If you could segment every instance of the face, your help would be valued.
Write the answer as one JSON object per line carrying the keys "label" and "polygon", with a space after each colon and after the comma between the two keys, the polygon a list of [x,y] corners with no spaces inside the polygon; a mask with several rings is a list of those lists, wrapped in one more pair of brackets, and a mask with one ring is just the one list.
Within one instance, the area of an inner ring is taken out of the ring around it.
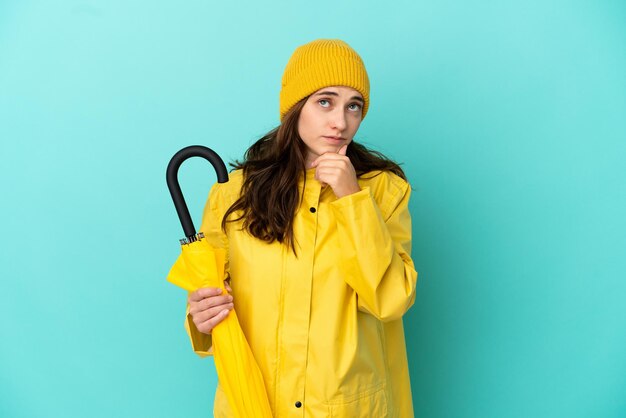
{"label": "face", "polygon": [[337,153],[342,146],[351,142],[361,123],[364,101],[362,95],[354,89],[343,86],[333,86],[323,88],[315,92],[308,98],[301,111],[298,122],[298,131],[300,136],[307,148],[306,164],[308,168],[317,157],[325,153]]}

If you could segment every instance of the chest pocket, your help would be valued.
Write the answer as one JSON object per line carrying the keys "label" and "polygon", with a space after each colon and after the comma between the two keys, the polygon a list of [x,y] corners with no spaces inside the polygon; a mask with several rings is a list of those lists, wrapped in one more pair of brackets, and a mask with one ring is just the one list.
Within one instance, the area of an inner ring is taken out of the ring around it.
{"label": "chest pocket", "polygon": [[343,399],[341,402],[335,401],[328,403],[328,411],[329,417],[336,418],[383,418],[388,417],[387,392],[385,384],[383,384],[374,389],[369,390],[358,395],[351,399]]}

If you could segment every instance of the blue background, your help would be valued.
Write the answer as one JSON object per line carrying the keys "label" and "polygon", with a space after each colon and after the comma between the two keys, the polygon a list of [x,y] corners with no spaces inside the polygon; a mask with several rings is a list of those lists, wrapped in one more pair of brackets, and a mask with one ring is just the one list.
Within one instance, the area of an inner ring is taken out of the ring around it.
{"label": "blue background", "polygon": [[[165,185],[164,172],[170,157],[183,146],[199,143],[213,147],[227,160],[241,157],[248,145],[278,123],[278,93],[283,68],[295,47],[316,38],[342,38],[362,55],[372,80],[371,108],[356,138],[402,162],[413,186],[414,258],[419,274],[416,304],[404,318],[416,416],[425,418],[626,417],[626,169],[626,4],[622,1],[553,1],[381,2],[343,1],[291,2],[57,1],[3,0],[0,4],[0,169],[3,187],[0,211],[0,417],[210,417],[216,380],[213,360],[195,357],[182,326],[186,293],[164,280],[179,251],[180,226]],[[183,167],[180,179],[197,223],[214,176],[206,163],[195,158]]]}

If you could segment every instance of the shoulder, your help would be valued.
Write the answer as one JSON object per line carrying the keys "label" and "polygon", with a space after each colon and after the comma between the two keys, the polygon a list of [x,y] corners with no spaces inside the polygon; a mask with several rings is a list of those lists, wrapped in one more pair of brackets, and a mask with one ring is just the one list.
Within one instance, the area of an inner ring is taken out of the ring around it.
{"label": "shoulder", "polygon": [[209,195],[209,199],[213,207],[226,209],[229,207],[239,198],[241,189],[243,182],[243,170],[235,170],[229,173],[229,180],[224,183],[215,183],[212,187]]}
{"label": "shoulder", "polygon": [[238,169],[233,171],[229,173],[229,181],[226,183],[223,184],[227,186],[229,190],[235,190],[238,194],[240,190],[243,183],[244,178],[242,169]]}
{"label": "shoulder", "polygon": [[411,188],[409,183],[399,176],[389,171],[374,170],[364,174],[358,179],[360,187],[369,187],[370,192],[378,204],[384,215],[390,214],[407,195],[410,195]]}

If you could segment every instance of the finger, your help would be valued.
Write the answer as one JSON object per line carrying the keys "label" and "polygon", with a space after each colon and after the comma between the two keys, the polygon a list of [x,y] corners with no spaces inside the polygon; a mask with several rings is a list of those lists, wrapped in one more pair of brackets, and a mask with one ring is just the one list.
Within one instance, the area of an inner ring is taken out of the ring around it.
{"label": "finger", "polygon": [[346,165],[340,162],[322,161],[321,161],[316,169],[316,175],[318,175],[322,173],[332,172],[336,172],[338,173],[342,171],[345,171]]}
{"label": "finger", "polygon": [[317,168],[316,175],[318,180],[326,181],[330,179],[329,176],[336,177],[340,176],[343,171],[342,167],[339,167],[331,165],[321,166]]}
{"label": "finger", "polygon": [[337,169],[345,171],[350,169],[351,163],[347,160],[343,159],[341,160],[329,159],[320,161],[316,167],[317,171],[328,168],[329,169]]}
{"label": "finger", "polygon": [[202,311],[217,306],[230,303],[233,301],[233,296],[228,294],[219,296],[215,296],[207,298],[202,301],[197,303],[198,311]]}
{"label": "finger", "polygon": [[320,183],[321,187],[325,187],[327,184],[327,183],[321,180],[319,174],[317,170],[316,170],[314,178]]}
{"label": "finger", "polygon": [[[323,160],[333,159],[338,160],[348,160],[349,162],[349,158],[344,154],[329,152],[328,152],[318,156],[311,164],[311,168],[315,167]],[[343,146],[346,147],[348,146]]]}
{"label": "finger", "polygon": [[224,294],[226,295],[208,297],[198,302],[193,302],[190,304],[189,313],[193,314],[205,311],[213,307],[225,304],[232,303],[233,299],[232,295],[228,294]]}
{"label": "finger", "polygon": [[224,280],[224,284],[226,289],[229,293],[232,293],[232,290],[227,280]]}
{"label": "finger", "polygon": [[204,288],[201,288],[190,294],[188,298],[188,302],[196,302],[208,297],[214,296],[218,295],[222,293],[222,289],[217,287],[208,287]]}
{"label": "finger", "polygon": [[220,304],[203,311],[197,312],[192,314],[194,323],[198,324],[206,321],[219,314],[222,310],[227,309],[234,309],[234,305],[231,301],[231,303]]}
{"label": "finger", "polygon": [[320,160],[323,159],[323,158],[325,154],[323,154],[319,156],[311,163],[311,167],[316,167]]}
{"label": "finger", "polygon": [[348,157],[347,156],[335,153],[327,153],[320,155],[313,163],[317,166],[323,161],[350,161]]}
{"label": "finger", "polygon": [[339,155],[346,156],[348,144],[344,144],[337,152]]}
{"label": "finger", "polygon": [[347,166],[350,160],[346,160],[346,157],[343,157],[336,154],[334,154],[336,158],[330,157],[328,158],[318,159],[314,166],[311,167],[318,169],[321,167],[331,165],[340,165]]}
{"label": "finger", "polygon": [[196,326],[200,332],[207,333],[205,334],[210,334],[213,329],[227,317],[230,311],[227,309],[223,309],[225,310],[220,311],[217,315],[211,318],[206,321],[196,324]]}
{"label": "finger", "polygon": [[234,309],[234,303],[227,303],[225,304],[221,304],[217,306],[212,307],[206,310],[192,314],[194,322],[197,325],[207,321],[217,315],[225,309],[230,310]]}

